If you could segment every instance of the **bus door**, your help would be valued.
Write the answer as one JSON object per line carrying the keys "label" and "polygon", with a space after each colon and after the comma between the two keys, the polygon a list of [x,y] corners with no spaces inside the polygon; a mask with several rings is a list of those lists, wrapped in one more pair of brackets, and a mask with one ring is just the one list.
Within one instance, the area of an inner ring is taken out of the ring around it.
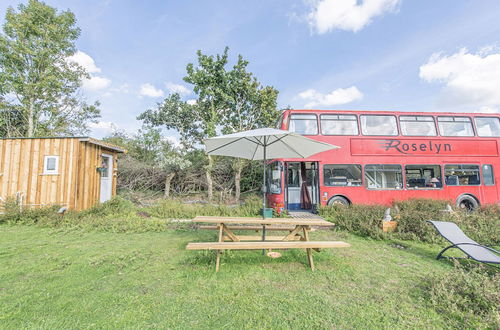
{"label": "bus door", "polygon": [[285,165],[286,174],[285,197],[288,210],[312,210],[319,202],[319,167],[317,162],[287,162]]}

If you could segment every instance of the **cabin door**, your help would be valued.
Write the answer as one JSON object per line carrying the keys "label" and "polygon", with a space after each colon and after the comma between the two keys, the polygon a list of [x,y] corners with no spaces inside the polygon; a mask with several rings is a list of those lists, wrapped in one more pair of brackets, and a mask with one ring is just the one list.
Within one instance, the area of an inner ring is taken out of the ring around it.
{"label": "cabin door", "polygon": [[113,163],[113,156],[106,154],[102,154],[100,177],[100,202],[102,203],[108,201],[112,196],[112,185]]}

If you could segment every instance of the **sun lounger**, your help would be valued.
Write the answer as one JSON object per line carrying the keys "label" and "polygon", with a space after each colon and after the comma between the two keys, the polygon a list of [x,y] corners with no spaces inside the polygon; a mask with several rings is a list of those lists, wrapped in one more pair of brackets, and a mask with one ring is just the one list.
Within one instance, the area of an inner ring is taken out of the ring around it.
{"label": "sun lounger", "polygon": [[442,236],[452,244],[444,249],[438,254],[437,259],[441,259],[444,252],[451,248],[458,248],[470,258],[479,262],[491,264],[500,264],[500,252],[490,247],[481,245],[468,237],[463,232],[455,223],[439,221],[427,221],[435,227],[441,236]]}

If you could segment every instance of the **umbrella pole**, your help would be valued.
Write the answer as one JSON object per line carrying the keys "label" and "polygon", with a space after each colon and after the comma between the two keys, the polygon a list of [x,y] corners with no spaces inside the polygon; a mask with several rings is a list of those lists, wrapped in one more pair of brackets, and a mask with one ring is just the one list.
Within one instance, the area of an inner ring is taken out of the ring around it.
{"label": "umbrella pole", "polygon": [[[262,216],[264,220],[266,218],[265,214],[266,206],[266,194],[267,190],[266,183],[266,146],[267,140],[266,142],[266,137],[264,137],[263,156],[263,185],[262,189],[263,193],[263,203]],[[262,236],[262,241],[265,241],[266,231],[266,226],[264,223],[263,227]],[[265,255],[265,250],[262,250],[262,254]]]}

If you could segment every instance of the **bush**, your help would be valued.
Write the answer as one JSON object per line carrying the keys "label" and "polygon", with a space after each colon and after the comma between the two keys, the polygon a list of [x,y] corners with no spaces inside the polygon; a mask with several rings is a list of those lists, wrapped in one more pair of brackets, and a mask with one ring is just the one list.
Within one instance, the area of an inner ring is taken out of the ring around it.
{"label": "bush", "polygon": [[347,206],[336,204],[331,206],[321,207],[319,210],[320,215],[329,221],[333,222],[337,228],[351,232],[360,235],[380,239],[386,237],[381,228],[381,220],[383,217],[386,207],[377,205],[370,206],[360,205],[353,205]]}
{"label": "bush", "polygon": [[255,196],[250,196],[242,205],[234,206],[207,204],[188,204],[174,199],[161,200],[150,207],[138,207],[130,201],[118,196],[105,203],[99,204],[87,210],[79,212],[69,211],[63,216],[57,213],[59,206],[37,209],[27,209],[21,210],[15,202],[9,201],[4,206],[5,214],[0,217],[0,221],[12,224],[23,224],[57,228],[92,230],[115,232],[132,232],[163,231],[169,228],[179,229],[189,227],[188,225],[171,224],[171,219],[190,219],[198,215],[243,216],[256,216],[260,215],[261,200]]}
{"label": "bush", "polygon": [[488,274],[482,265],[466,267],[462,266],[457,262],[454,269],[446,276],[438,275],[434,275],[424,280],[423,286],[429,300],[436,310],[449,320],[454,327],[461,328],[485,328],[500,329],[500,313],[498,307],[500,304],[500,274],[496,272],[492,274]]}
{"label": "bush", "polygon": [[151,215],[162,218],[191,219],[198,215],[215,216],[259,216],[262,205],[262,201],[256,196],[250,196],[245,200],[243,204],[236,206],[221,205],[204,203],[183,203],[175,199],[165,199],[148,209],[148,211]]}
{"label": "bush", "polygon": [[328,220],[336,224],[337,228],[343,229],[359,235],[380,239],[391,237],[407,240],[418,240],[433,243],[440,242],[442,238],[430,224],[425,221],[429,220],[450,221],[456,223],[468,236],[484,245],[499,245],[500,211],[500,205],[490,205],[482,207],[473,213],[462,210],[457,210],[453,213],[442,212],[447,202],[427,199],[414,199],[394,203],[391,207],[391,214],[394,220],[399,222],[396,231],[390,234],[383,233],[381,228],[384,211],[387,207],[375,205],[351,205],[347,207],[340,205],[328,206],[320,208],[320,214]]}

